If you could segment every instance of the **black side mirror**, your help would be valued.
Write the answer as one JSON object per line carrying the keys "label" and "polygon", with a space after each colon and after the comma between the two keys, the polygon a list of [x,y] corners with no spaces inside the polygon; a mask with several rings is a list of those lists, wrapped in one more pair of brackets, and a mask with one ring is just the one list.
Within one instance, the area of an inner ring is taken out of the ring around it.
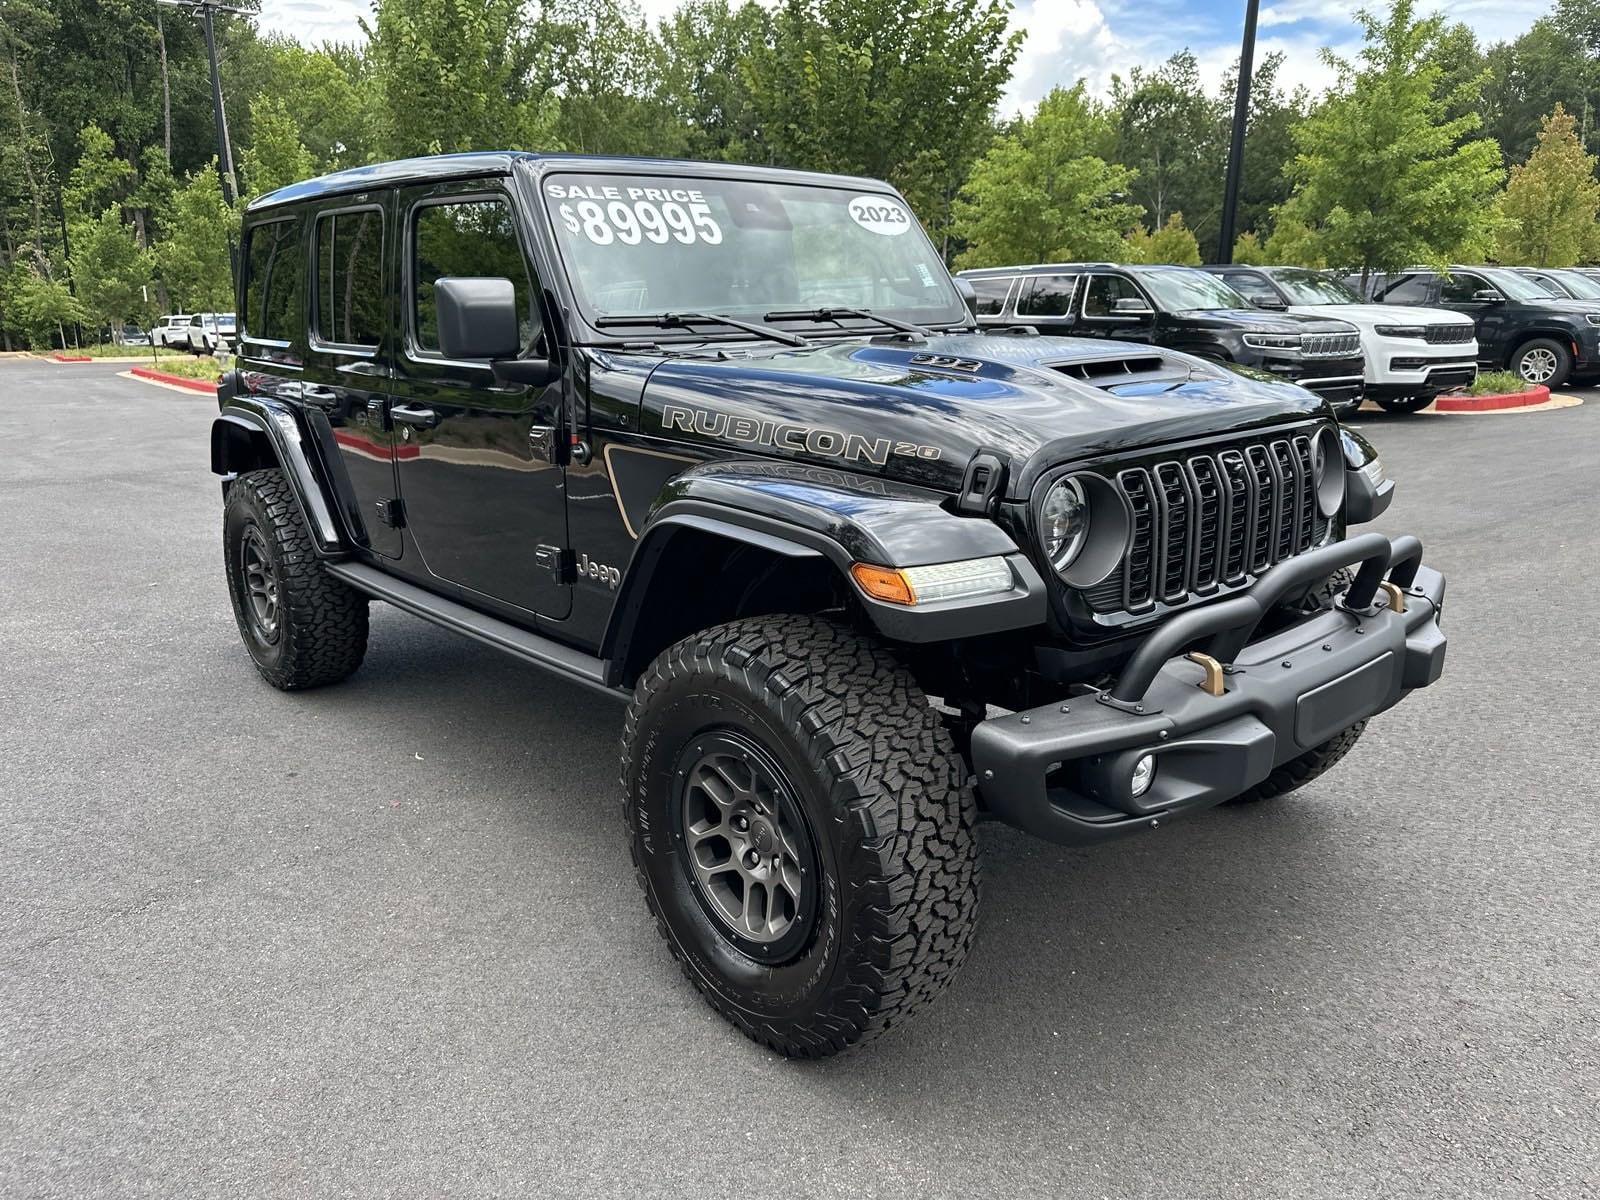
{"label": "black side mirror", "polygon": [[442,277],[436,281],[434,295],[440,351],[449,360],[484,361],[492,368],[498,382],[537,385],[553,382],[561,372],[551,360],[518,358],[522,343],[515,289],[510,279],[494,277]]}
{"label": "black side mirror", "polygon": [[1473,292],[1471,298],[1473,302],[1491,303],[1502,302],[1505,298],[1497,289],[1480,289]]}
{"label": "black side mirror", "polygon": [[1152,311],[1151,307],[1140,297],[1121,297],[1114,301],[1112,310],[1114,314],[1134,316],[1150,315]]}
{"label": "black side mirror", "polygon": [[1288,306],[1284,301],[1276,297],[1250,297],[1253,306],[1264,310],[1285,311]]}
{"label": "black side mirror", "polygon": [[955,277],[954,282],[957,290],[966,305],[970,315],[976,318],[978,314],[977,309],[978,300],[975,288],[969,279]]}

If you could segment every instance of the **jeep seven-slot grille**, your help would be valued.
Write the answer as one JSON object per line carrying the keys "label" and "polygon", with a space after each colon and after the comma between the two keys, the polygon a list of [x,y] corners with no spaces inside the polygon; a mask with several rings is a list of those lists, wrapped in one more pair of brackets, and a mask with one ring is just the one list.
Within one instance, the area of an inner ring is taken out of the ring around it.
{"label": "jeep seven-slot grille", "polygon": [[1435,324],[1424,327],[1425,341],[1430,344],[1464,344],[1472,340],[1474,335],[1474,326],[1470,324]]}
{"label": "jeep seven-slot grille", "polygon": [[1086,594],[1091,607],[1100,612],[1140,612],[1158,603],[1174,604],[1230,586],[1319,544],[1327,534],[1328,520],[1320,515],[1316,499],[1311,434],[1298,435],[1187,455],[1117,470],[1113,478],[1128,502],[1132,517],[1130,548],[1121,568]]}
{"label": "jeep seven-slot grille", "polygon": [[1305,357],[1346,357],[1356,355],[1360,350],[1360,336],[1356,331],[1346,334],[1308,334],[1303,337],[1302,352]]}

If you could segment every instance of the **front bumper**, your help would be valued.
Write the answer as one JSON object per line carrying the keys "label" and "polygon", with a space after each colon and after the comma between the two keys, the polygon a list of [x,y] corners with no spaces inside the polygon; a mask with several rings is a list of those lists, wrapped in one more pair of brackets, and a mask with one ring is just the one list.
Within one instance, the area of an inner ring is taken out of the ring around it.
{"label": "front bumper", "polygon": [[[1151,633],[1106,692],[1087,691],[1064,702],[982,721],[971,734],[971,757],[982,799],[989,814],[1052,842],[1083,845],[1158,826],[1164,819],[1216,805],[1261,782],[1274,768],[1310,750],[1356,722],[1392,707],[1412,689],[1432,684],[1442,672],[1446,642],[1438,623],[1446,585],[1442,574],[1422,566],[1419,541],[1369,533],[1297,557],[1267,571],[1245,593],[1175,617]],[[1268,636],[1251,641],[1261,620],[1288,596],[1344,566],[1361,566],[1341,604]],[[1135,798],[1130,785],[1134,764],[1145,755],[1154,755],[1156,771],[1148,791]],[[1209,670],[1182,653],[1196,647],[1222,666],[1221,695],[1207,689]]]}

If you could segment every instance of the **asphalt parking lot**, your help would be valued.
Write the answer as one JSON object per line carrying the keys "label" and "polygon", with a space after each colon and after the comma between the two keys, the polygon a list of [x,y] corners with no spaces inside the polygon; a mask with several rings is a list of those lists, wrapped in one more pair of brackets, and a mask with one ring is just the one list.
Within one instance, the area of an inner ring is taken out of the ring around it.
{"label": "asphalt parking lot", "polygon": [[782,1062],[716,1018],[671,964],[632,881],[615,805],[618,707],[379,605],[365,668],[346,686],[290,697],[261,683],[240,647],[221,578],[218,486],[206,467],[211,401],[122,378],[109,366],[2,361],[0,381],[0,1196],[635,1195],[1238,1197],[1582,1197],[1600,1193],[1600,840],[1593,729],[1600,718],[1600,393],[1580,408],[1530,414],[1361,419],[1401,486],[1383,530],[1417,532],[1450,580],[1446,678],[1377,722],[1340,768],[1287,801],[1209,815],[1093,852],[1066,851],[987,825],[984,929],[964,973],[938,1006],[857,1054],[813,1065]]}

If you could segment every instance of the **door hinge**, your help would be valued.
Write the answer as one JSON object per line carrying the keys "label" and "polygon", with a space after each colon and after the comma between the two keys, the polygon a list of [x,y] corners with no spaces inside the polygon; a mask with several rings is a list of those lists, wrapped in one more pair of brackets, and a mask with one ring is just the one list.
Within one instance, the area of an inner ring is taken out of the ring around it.
{"label": "door hinge", "polygon": [[405,527],[405,511],[403,500],[399,498],[377,500],[376,507],[380,522],[390,528],[397,529]]}
{"label": "door hinge", "polygon": [[547,545],[535,546],[535,561],[536,565],[551,572],[556,582],[564,585],[573,583],[576,577],[575,564],[575,556],[571,550]]}

